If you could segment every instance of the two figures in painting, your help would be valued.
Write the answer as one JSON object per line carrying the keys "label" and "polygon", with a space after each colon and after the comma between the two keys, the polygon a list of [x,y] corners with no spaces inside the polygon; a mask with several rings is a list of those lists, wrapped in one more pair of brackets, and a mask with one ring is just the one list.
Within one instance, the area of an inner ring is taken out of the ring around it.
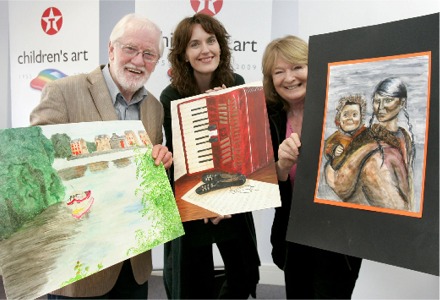
{"label": "two figures in painting", "polygon": [[[396,77],[390,77],[379,82],[375,88],[371,99],[373,111],[367,128],[363,123],[366,112],[366,99],[360,95],[351,95],[340,98],[336,112],[335,122],[338,127],[338,131],[332,134],[325,142],[324,150],[327,160],[324,170],[326,182],[342,201],[352,203],[406,211],[414,211],[413,174],[413,163],[415,154],[414,137],[406,108],[407,104],[407,87],[401,79]],[[398,125],[398,119],[400,112],[404,113],[408,127],[408,131]]]}

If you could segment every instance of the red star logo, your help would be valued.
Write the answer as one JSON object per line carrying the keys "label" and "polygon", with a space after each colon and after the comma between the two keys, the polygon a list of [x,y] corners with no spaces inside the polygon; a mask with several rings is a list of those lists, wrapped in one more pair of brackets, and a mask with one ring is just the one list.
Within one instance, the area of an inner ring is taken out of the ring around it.
{"label": "red star logo", "polygon": [[41,25],[44,32],[49,35],[53,35],[57,33],[58,33],[62,26],[63,22],[63,18],[61,13],[60,10],[55,7],[48,7],[43,13],[41,19]]}
{"label": "red star logo", "polygon": [[193,10],[197,13],[203,13],[212,16],[216,15],[221,9],[223,4],[223,0],[190,0]]}

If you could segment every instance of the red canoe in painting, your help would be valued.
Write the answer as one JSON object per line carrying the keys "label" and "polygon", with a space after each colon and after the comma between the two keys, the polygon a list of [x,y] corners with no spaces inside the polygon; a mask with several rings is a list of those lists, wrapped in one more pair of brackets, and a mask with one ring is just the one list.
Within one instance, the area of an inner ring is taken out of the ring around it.
{"label": "red canoe in painting", "polygon": [[91,190],[89,190],[84,192],[71,195],[67,204],[70,208],[72,212],[72,216],[78,219],[79,219],[85,214],[89,211],[94,201],[94,199],[91,195]]}

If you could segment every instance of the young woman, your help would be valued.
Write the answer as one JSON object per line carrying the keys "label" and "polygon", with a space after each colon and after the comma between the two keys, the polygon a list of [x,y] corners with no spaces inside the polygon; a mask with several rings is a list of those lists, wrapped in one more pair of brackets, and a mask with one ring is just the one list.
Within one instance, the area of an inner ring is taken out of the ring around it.
{"label": "young woman", "polygon": [[286,299],[340,298],[345,299],[350,298],[357,278],[361,263],[361,259],[294,243],[286,242],[286,234],[291,205],[292,193],[296,172],[296,164],[300,155],[301,139],[301,133],[306,93],[308,70],[308,45],[302,40],[294,36],[287,36],[273,41],[267,46],[263,56],[262,68],[263,72],[263,83],[266,99],[278,179],[281,196],[282,206],[276,209],[271,235],[272,251],[273,260],[278,267],[284,270],[285,275]]}
{"label": "young woman", "polygon": [[[255,297],[255,292],[259,277],[259,262],[253,218],[251,213],[243,213],[224,218],[220,216],[210,220],[197,220],[184,223],[185,235],[164,245],[164,282],[168,297],[175,299],[204,299],[223,298],[246,299],[251,295]],[[231,65],[231,54],[228,44],[229,35],[221,23],[214,18],[204,14],[197,14],[192,17],[183,19],[177,26],[173,35],[173,45],[168,56],[171,66],[171,84],[162,91],[160,98],[165,111],[164,126],[168,150],[173,150],[170,105],[171,101],[200,94],[209,90],[234,86],[244,84],[244,79],[239,75],[233,72]],[[225,280],[219,291],[216,287],[212,247],[213,243],[217,245],[225,267]]]}

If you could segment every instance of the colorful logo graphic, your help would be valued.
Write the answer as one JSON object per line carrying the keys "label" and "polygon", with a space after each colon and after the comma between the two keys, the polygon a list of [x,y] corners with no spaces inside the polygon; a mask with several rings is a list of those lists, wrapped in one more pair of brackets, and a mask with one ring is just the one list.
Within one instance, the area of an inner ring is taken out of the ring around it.
{"label": "colorful logo graphic", "polygon": [[43,13],[41,19],[41,26],[44,32],[49,35],[53,35],[57,33],[58,33],[62,26],[63,22],[63,17],[60,11],[60,10],[55,7],[48,7]]}
{"label": "colorful logo graphic", "polygon": [[221,9],[223,4],[223,0],[189,0],[191,1],[191,5],[193,9],[196,13],[203,13],[208,15],[213,16],[220,12]]}
{"label": "colorful logo graphic", "polygon": [[45,69],[38,74],[38,76],[31,81],[30,84],[31,87],[38,90],[42,90],[46,84],[47,83],[67,76],[67,75],[58,70],[54,69]]}

